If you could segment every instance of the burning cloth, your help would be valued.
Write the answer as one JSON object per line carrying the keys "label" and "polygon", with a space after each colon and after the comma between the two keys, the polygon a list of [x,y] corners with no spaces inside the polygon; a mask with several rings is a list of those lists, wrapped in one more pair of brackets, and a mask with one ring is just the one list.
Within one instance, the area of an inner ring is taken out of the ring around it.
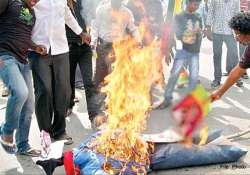
{"label": "burning cloth", "polygon": [[232,162],[236,161],[241,157],[246,154],[247,151],[236,146],[225,144],[213,144],[212,142],[221,136],[221,131],[213,131],[208,134],[207,144],[200,146],[198,144],[200,140],[198,136],[194,134],[193,139],[194,143],[188,147],[181,143],[156,143],[154,153],[150,157],[150,166],[139,164],[135,162],[130,162],[124,167],[122,162],[113,159],[107,158],[101,154],[97,153],[89,148],[89,145],[93,139],[94,139],[101,133],[96,133],[83,142],[78,148],[74,150],[74,162],[75,166],[79,166],[82,174],[91,174],[106,175],[111,174],[134,175],[141,175],[146,174],[152,170],[164,170],[173,168],[177,168],[191,166],[206,165],[211,164]]}

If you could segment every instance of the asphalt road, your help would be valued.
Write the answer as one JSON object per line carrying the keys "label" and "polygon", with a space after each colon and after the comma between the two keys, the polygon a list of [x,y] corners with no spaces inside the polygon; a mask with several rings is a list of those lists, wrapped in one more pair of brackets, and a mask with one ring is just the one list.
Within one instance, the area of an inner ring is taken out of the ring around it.
{"label": "asphalt road", "polygon": [[[229,135],[244,131],[250,128],[250,80],[245,80],[243,89],[235,86],[230,89],[221,100],[213,104],[212,112],[207,116],[206,121],[210,129],[224,129],[223,135]],[[250,174],[250,156],[248,154],[236,163],[219,165],[206,166],[163,171],[150,173],[153,175],[223,175],[233,175]],[[74,144],[70,146],[65,146],[63,150],[67,150],[77,146],[86,136],[93,132],[90,125],[86,111],[86,104],[84,94],[82,90],[77,90],[77,97],[81,100],[75,107],[72,115],[67,120],[67,131],[73,138]],[[23,174],[28,175],[41,175],[46,174],[39,167],[35,165],[35,159],[31,159],[30,157],[22,156],[8,155],[0,146],[0,175],[19,175]],[[206,40],[203,43],[200,58],[200,79],[205,88],[211,91],[210,84],[213,78],[213,68],[211,43]],[[161,111],[157,110],[152,111],[151,116],[148,120],[148,125],[146,133],[157,133],[163,131],[171,125],[169,121],[169,109]],[[34,146],[38,148],[40,147],[40,143],[39,132],[35,116],[33,117],[30,134],[30,143]],[[250,134],[248,134],[233,141],[250,150]],[[0,98],[0,122],[4,120],[6,98]],[[185,89],[177,89],[174,94],[175,103],[183,96]],[[55,175],[61,175],[65,174],[63,168],[56,168]],[[169,69],[167,66],[166,71],[167,76],[169,73]],[[224,59],[225,61],[225,55],[223,55]]]}

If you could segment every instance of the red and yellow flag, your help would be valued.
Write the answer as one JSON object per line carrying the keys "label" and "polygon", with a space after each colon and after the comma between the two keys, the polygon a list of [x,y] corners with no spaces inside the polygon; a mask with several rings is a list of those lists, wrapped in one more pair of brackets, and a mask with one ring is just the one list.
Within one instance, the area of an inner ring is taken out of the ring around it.
{"label": "red and yellow flag", "polygon": [[207,116],[210,110],[211,102],[210,98],[210,94],[206,91],[202,85],[197,85],[197,87],[188,95],[172,109],[172,114],[174,118],[177,122],[180,128],[182,134],[186,137],[191,137],[193,133],[193,132],[197,127],[203,120],[205,116]]}

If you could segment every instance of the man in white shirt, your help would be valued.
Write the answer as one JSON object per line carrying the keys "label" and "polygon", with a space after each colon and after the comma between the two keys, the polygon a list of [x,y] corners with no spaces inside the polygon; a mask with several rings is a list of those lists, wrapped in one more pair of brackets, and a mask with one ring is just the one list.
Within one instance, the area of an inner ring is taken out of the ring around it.
{"label": "man in white shirt", "polygon": [[[96,48],[97,55],[96,64],[96,70],[94,79],[96,87],[99,89],[101,86],[104,79],[111,71],[111,64],[114,62],[115,58],[113,47],[113,42],[117,41],[120,42],[124,41],[128,35],[128,31],[140,44],[140,37],[137,28],[134,23],[134,18],[132,12],[122,4],[122,0],[109,0],[111,1],[103,4],[104,0],[98,5],[96,12],[96,19],[92,22],[91,33],[91,46],[94,50]],[[106,121],[106,117],[101,113],[97,116],[96,116],[92,123],[92,128],[98,128],[102,123]],[[104,104],[105,95],[100,93],[96,97],[95,102],[101,112],[106,108]]]}
{"label": "man in white shirt", "polygon": [[66,37],[65,24],[69,26],[75,33],[81,37],[84,42],[89,43],[91,39],[83,31],[81,27],[78,24],[67,5],[67,0],[41,0],[34,8],[37,19],[33,30],[32,39],[35,44],[45,46],[43,54],[38,54],[34,52],[31,52],[29,58],[30,58],[35,90],[35,110],[39,127],[40,129],[50,133],[51,137],[56,140],[66,140],[64,144],[73,144],[72,138],[67,135],[65,130],[66,126],[65,119],[71,93],[69,73],[69,54],[68,56],[69,49],[67,39]]}
{"label": "man in white shirt", "polygon": [[113,61],[109,54],[113,51],[112,44],[115,41],[121,41],[125,40],[126,36],[128,35],[127,30],[136,38],[138,42],[140,42],[139,35],[137,28],[134,23],[134,18],[130,10],[123,5],[122,4],[122,0],[111,0],[110,3],[105,4],[100,6],[97,10],[96,14],[96,18],[93,23],[92,27],[91,36],[92,39],[91,44],[94,49],[96,46],[97,56],[96,66],[95,81],[97,87],[104,79],[110,72],[111,65]]}

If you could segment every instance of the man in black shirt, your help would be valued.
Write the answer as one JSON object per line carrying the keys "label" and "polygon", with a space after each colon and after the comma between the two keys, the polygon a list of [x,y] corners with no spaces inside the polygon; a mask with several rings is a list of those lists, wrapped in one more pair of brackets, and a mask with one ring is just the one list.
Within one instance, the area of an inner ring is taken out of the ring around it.
{"label": "man in black shirt", "polygon": [[[68,116],[72,111],[72,109],[74,105],[75,91],[75,76],[77,65],[78,64],[80,69],[83,81],[86,97],[87,107],[89,118],[92,122],[98,112],[96,105],[93,100],[95,99],[93,97],[96,92],[94,84],[92,80],[93,73],[92,68],[92,51],[90,46],[86,43],[82,44],[82,42],[81,38],[77,35],[67,26],[66,27],[67,37],[69,45],[70,50],[69,54],[70,64],[70,80],[71,88],[72,92],[70,101],[70,105],[68,109]],[[80,13],[81,13],[82,7],[82,1],[80,0],[68,0],[68,3],[71,10],[80,25],[85,33],[87,33],[85,20],[83,18]],[[90,41],[90,35],[89,37],[89,43]]]}
{"label": "man in black shirt", "polygon": [[[31,32],[35,23],[35,16],[32,8],[39,0],[1,0],[0,5],[0,76],[5,85],[7,86],[10,91],[10,95],[8,99],[4,123],[0,126],[0,142],[4,149],[9,153],[15,153],[33,156],[40,156],[40,151],[31,148],[28,142],[29,133],[31,121],[31,118],[34,108],[32,84],[30,69],[27,59],[27,52],[30,47],[40,53],[44,51],[43,47],[39,47],[35,48],[31,41]],[[15,138],[16,144],[15,146],[13,142],[13,135],[16,128]]]}
{"label": "man in black shirt", "polygon": [[234,67],[232,71],[230,73],[225,83],[217,90],[213,92],[211,96],[211,100],[214,101],[220,99],[225,92],[245,73],[246,73],[246,69],[250,68],[250,13],[248,12],[243,12],[245,13],[240,13],[232,18],[229,23],[229,26],[233,29],[235,36],[236,40],[241,44],[247,46],[244,52],[238,65]]}
{"label": "man in black shirt", "polygon": [[202,20],[195,12],[198,8],[201,0],[186,0],[187,5],[186,10],[175,16],[174,23],[175,34],[177,39],[176,44],[176,53],[170,77],[167,85],[165,89],[164,100],[162,104],[161,104],[159,108],[162,109],[169,106],[171,104],[173,91],[180,73],[184,65],[187,65],[190,73],[189,78],[189,87],[188,85],[189,91],[195,88],[198,82],[199,66],[199,56],[202,37],[201,33],[202,27]]}

